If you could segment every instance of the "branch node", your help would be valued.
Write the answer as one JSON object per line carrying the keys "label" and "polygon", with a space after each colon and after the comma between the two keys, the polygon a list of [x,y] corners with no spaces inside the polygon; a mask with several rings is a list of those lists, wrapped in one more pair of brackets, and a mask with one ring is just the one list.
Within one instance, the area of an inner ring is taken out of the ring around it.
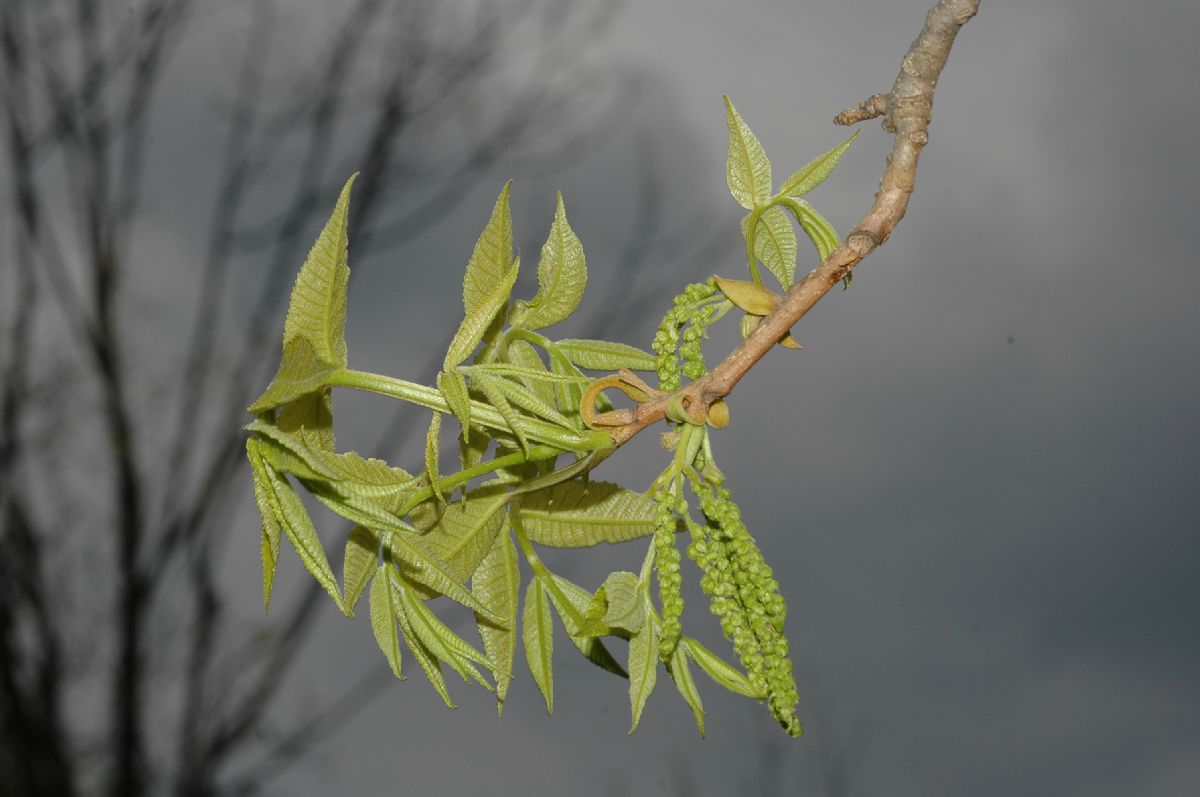
{"label": "branch node", "polygon": [[834,117],[833,123],[837,125],[848,126],[881,116],[887,113],[888,104],[886,95],[880,94],[874,94],[856,107],[844,109]]}

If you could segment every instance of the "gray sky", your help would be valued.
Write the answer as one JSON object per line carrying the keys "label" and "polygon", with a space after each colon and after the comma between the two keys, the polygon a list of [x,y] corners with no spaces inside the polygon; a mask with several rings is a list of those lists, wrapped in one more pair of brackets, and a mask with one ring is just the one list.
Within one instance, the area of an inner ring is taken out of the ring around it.
{"label": "gray sky", "polygon": [[[806,736],[786,740],[761,706],[702,684],[710,736],[700,741],[687,710],[663,677],[636,734],[629,737],[626,683],[591,668],[558,640],[556,716],[549,717],[521,663],[501,721],[488,694],[453,684],[460,709],[448,712],[414,667],[407,682],[386,687],[366,713],[275,783],[278,794],[608,794],[1179,795],[1200,793],[1200,579],[1200,425],[1197,416],[1200,275],[1192,239],[1200,165],[1192,141],[1200,124],[1199,6],[1189,2],[985,2],[962,34],[939,86],[931,135],[908,216],[886,246],[862,265],[850,290],[832,294],[794,330],[805,352],[776,352],[755,369],[731,398],[733,425],[716,439],[719,462],[785,592]],[[625,6],[585,64],[598,85],[634,80],[640,91],[621,126],[577,166],[548,175],[529,159],[516,160],[402,253],[383,257],[351,290],[348,340],[355,366],[411,377],[424,359],[416,347],[443,344],[457,322],[460,271],[503,178],[515,177],[514,207],[529,283],[558,187],[588,254],[593,296],[623,295],[605,282],[633,218],[642,151],[662,181],[667,249],[704,243],[723,224],[728,243],[662,272],[655,257],[637,277],[658,314],[677,285],[715,272],[739,277],[737,208],[724,186],[725,129],[720,95],[729,93],[784,175],[845,136],[827,120],[839,110],[889,86],[929,1],[786,3],[665,0]],[[366,621],[345,622],[330,608],[292,683],[285,720],[381,662]],[[838,171],[811,199],[844,232],[869,205],[890,139],[869,123]],[[217,147],[184,121],[224,72],[187,68],[221,59],[220,48],[186,53],[177,72],[178,140],[160,140],[152,188],[189,169],[182,147]],[[258,609],[257,528],[248,513],[227,574],[251,618]],[[610,566],[637,567],[642,546],[551,559],[565,573],[594,588]],[[663,463],[648,440],[608,464],[608,474],[641,487]],[[186,191],[164,201],[152,233],[164,250],[189,239]],[[307,578],[294,556],[283,557],[275,602],[283,606]],[[687,627],[717,645],[720,634],[694,592]],[[648,317],[610,335],[646,347],[655,322]],[[404,289],[405,269],[430,263],[417,293]],[[371,431],[357,424],[341,440],[368,447]],[[708,348],[714,361],[734,340],[718,332]],[[339,397],[339,409],[381,405]]]}

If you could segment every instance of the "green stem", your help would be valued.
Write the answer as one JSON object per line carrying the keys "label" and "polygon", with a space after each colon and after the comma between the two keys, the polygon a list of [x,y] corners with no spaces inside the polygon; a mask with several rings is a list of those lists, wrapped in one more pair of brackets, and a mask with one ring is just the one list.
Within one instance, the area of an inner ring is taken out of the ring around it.
{"label": "green stem", "polygon": [[762,213],[768,206],[761,208],[755,208],[750,214],[747,226],[746,239],[746,256],[750,274],[754,283],[763,287],[763,283],[757,261],[755,249],[755,237],[759,219]]}
{"label": "green stem", "polygon": [[[442,492],[450,492],[473,479],[506,467],[522,464],[529,461],[539,461],[550,459],[563,453],[560,448],[549,446],[534,446],[527,452],[519,451],[492,459],[462,470],[449,476],[443,476],[438,480]],[[430,485],[419,490],[407,498],[395,514],[402,518],[418,505],[434,496],[434,488]]]}
{"label": "green stem", "polygon": [[[410,402],[449,415],[452,410],[438,389],[405,380],[353,369],[343,369],[333,374],[328,383],[332,386],[352,388],[380,394]],[[529,439],[568,451],[591,451],[612,447],[611,437],[604,431],[577,433],[542,420],[521,416],[518,421],[521,432]],[[471,399],[471,419],[483,426],[503,432],[509,432],[511,428],[499,412],[489,405]]]}
{"label": "green stem", "polygon": [[576,610],[571,602],[560,590],[551,572],[542,561],[531,544],[527,533],[519,516],[519,507],[514,507],[509,516],[518,544],[531,569],[555,598],[558,605],[564,613],[570,614],[576,628],[583,628],[587,623],[586,619]]}

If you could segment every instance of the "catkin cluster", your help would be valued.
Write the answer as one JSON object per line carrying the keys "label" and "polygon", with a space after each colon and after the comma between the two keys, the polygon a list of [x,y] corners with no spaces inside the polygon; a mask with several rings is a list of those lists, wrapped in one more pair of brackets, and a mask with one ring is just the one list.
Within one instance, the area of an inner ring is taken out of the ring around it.
{"label": "catkin cluster", "polygon": [[654,539],[656,565],[662,614],[662,622],[659,640],[661,657],[667,661],[677,645],[681,634],[681,617],[684,606],[682,593],[681,557],[676,543],[677,513],[686,514],[686,503],[681,510],[677,504],[682,503],[682,498],[677,498],[670,489],[661,489],[654,495],[657,504],[656,525]]}
{"label": "catkin cluster", "polygon": [[687,553],[702,570],[701,589],[711,597],[710,609],[720,622],[725,635],[730,641],[755,690],[767,698],[771,712],[789,734],[798,735],[801,731],[794,711],[798,696],[788,652],[788,643],[783,633],[786,608],[773,574],[743,522],[729,490],[720,485],[710,487],[692,484],[701,500],[701,509],[707,522],[703,525],[689,521],[693,539]]}
{"label": "catkin cluster", "polygon": [[[706,371],[700,350],[702,338],[716,311],[714,305],[703,304],[719,292],[714,280],[690,284],[673,301],[673,307],[665,316],[657,331],[652,344],[656,357],[660,391],[673,392],[681,387],[681,374],[693,380],[698,379]],[[688,324],[688,328],[682,335],[683,347],[680,351],[681,334],[679,329]],[[682,366],[677,351],[683,356]]]}

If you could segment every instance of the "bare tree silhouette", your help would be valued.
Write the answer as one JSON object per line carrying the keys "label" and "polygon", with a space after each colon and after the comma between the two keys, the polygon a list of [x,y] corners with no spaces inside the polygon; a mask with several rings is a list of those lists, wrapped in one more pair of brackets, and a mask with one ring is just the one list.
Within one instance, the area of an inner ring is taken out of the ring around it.
{"label": "bare tree silhouette", "polygon": [[[243,477],[240,427],[251,392],[271,375],[285,290],[316,222],[349,172],[361,169],[352,232],[358,252],[400,245],[451,206],[510,146],[539,146],[547,134],[566,152],[605,132],[592,114],[578,112],[584,92],[568,68],[610,10],[588,4],[515,0],[448,9],[430,1],[341,0],[335,22],[299,67],[276,38],[285,5],[265,0],[6,0],[0,7],[5,162],[0,286],[0,791],[13,795],[253,793],[318,737],[347,720],[381,683],[371,675],[314,711],[309,722],[278,733],[267,726],[279,685],[307,636],[318,588],[272,619],[273,634],[231,623],[215,574]],[[154,298],[189,330],[170,360],[166,419],[147,420],[142,404],[153,370],[130,353],[129,275],[146,257],[135,234],[146,203],[147,153],[172,58],[200,27],[231,16],[247,30],[226,109],[224,142],[211,160],[216,186],[196,293]],[[505,84],[502,102],[487,102],[485,91],[511,38],[514,20],[537,28],[537,48],[524,80]],[[280,197],[272,218],[250,224],[246,208],[266,191]],[[82,723],[69,702],[98,702],[99,724]],[[267,266],[253,281],[233,269],[250,258]],[[250,302],[239,310],[229,297],[252,290]],[[394,424],[391,443],[399,444],[406,426]],[[166,614],[177,631],[160,634]]]}

